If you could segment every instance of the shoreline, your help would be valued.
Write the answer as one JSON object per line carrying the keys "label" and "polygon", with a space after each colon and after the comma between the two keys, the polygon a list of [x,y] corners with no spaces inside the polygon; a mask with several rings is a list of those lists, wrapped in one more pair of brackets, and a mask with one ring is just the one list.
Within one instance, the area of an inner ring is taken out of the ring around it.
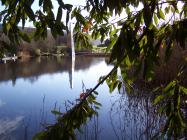
{"label": "shoreline", "polygon": [[[71,57],[71,55],[65,55],[59,54],[61,55],[57,54],[52,54],[48,53],[50,54],[45,55],[47,54],[41,55],[22,55],[16,56],[17,58],[13,61],[18,60],[27,61],[29,59],[41,57],[62,57],[60,58],[67,57]],[[110,57],[110,54],[108,53],[99,53],[85,52],[77,52],[76,51],[75,56],[81,56],[96,57]],[[14,59],[8,59],[5,61],[9,62],[7,61],[11,61]],[[1,59],[0,57],[0,61],[3,62],[4,62],[2,57]]]}
{"label": "shoreline", "polygon": [[85,52],[76,52],[75,55],[78,56],[93,56],[104,57],[108,57],[112,54],[108,53],[99,53]]}
{"label": "shoreline", "polygon": [[[18,59],[30,58],[41,57],[71,57],[71,55],[58,54],[48,53],[49,54],[34,55],[20,55],[19,54]],[[103,57],[108,57],[112,54],[108,53],[99,53],[85,52],[77,52],[76,51],[75,56],[88,56]]]}

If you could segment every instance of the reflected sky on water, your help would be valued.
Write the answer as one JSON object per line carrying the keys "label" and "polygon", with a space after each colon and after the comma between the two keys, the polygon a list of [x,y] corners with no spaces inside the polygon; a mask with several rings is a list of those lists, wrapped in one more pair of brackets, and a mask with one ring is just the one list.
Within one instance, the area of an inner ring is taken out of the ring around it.
{"label": "reflected sky on water", "polygon": [[[0,135],[0,139],[22,140],[27,139],[31,139],[32,137],[37,131],[42,130],[42,124],[50,124],[55,121],[55,117],[50,111],[56,107],[62,111],[66,111],[64,107],[66,101],[73,101],[79,97],[82,90],[82,83],[84,83],[87,88],[92,88],[97,84],[99,77],[107,74],[112,69],[113,65],[107,65],[105,58],[99,57],[93,57],[77,56],[73,66],[71,59],[67,57],[61,58],[52,57],[31,59],[27,61],[20,60],[15,62],[9,62],[6,64],[0,64]],[[150,124],[146,124],[146,120],[148,119],[159,128],[158,123],[160,119],[159,115],[154,116],[155,109],[151,107],[149,98],[132,97],[125,94],[120,94],[116,91],[112,94],[110,94],[107,85],[103,84],[97,91],[99,92],[98,101],[103,105],[99,111],[99,118],[95,117],[85,126],[83,126],[84,134],[78,134],[78,139],[86,140],[87,139],[106,139],[110,140],[117,139],[121,140],[129,138],[135,140],[138,136],[141,140],[152,135],[151,133],[158,129],[147,131],[147,127],[154,129]],[[131,136],[136,134],[136,138]],[[138,124],[142,121],[142,125]],[[134,120],[136,116],[136,122]],[[140,138],[139,135],[143,135]],[[151,112],[153,113],[146,113]]]}

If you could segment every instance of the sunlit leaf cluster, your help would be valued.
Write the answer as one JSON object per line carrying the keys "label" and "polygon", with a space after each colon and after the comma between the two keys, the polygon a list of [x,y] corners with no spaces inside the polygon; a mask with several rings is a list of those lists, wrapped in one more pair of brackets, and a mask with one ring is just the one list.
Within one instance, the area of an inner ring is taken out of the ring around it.
{"label": "sunlit leaf cluster", "polygon": [[175,80],[173,81],[171,81],[166,87],[162,89],[162,94],[161,94],[155,98],[154,103],[155,105],[159,104],[163,104],[162,105],[158,111],[161,113],[163,113],[167,116],[167,120],[165,125],[163,128],[162,132],[163,134],[161,135],[167,134],[168,138],[174,137],[176,139],[181,136],[181,132],[183,132],[186,126],[185,121],[184,115],[184,111],[181,110],[181,106],[184,106],[185,102],[184,98],[187,94],[187,89],[184,87],[180,85],[179,81]]}
{"label": "sunlit leaf cluster", "polygon": [[[33,0],[18,0],[14,1],[8,0],[1,0],[2,4],[5,8],[0,12],[0,21],[2,22],[3,26],[3,33],[8,36],[11,41],[17,44],[19,44],[21,39],[26,41],[30,41],[30,36],[26,35],[28,34],[23,33],[20,27],[18,27],[18,24],[22,23],[22,27],[24,30],[25,24],[27,21],[32,22],[36,30],[34,37],[38,39],[38,38],[43,37],[43,38],[47,37],[47,31],[50,27],[52,35],[55,37],[58,35],[63,35],[63,30],[67,30],[67,26],[62,21],[62,16],[66,16],[68,17],[72,7],[72,5],[66,4],[64,4],[62,0],[57,0],[59,5],[58,11],[56,15],[55,15],[53,11],[54,7],[53,6],[53,2],[50,0],[39,0],[38,7],[38,9],[32,9],[32,6],[35,1]],[[67,15],[63,15],[63,10],[67,11]],[[67,18],[67,23],[69,19],[70,18]]]}
{"label": "sunlit leaf cluster", "polygon": [[[125,84],[130,84],[137,79],[141,77],[147,82],[152,81],[154,77],[155,66],[159,66],[162,61],[163,57],[160,56],[160,51],[164,52],[164,60],[166,64],[169,59],[175,46],[176,43],[179,48],[185,49],[186,43],[187,32],[186,15],[186,1],[167,1],[155,0],[149,1],[145,0],[129,1],[114,0],[108,1],[100,1],[88,0],[87,7],[89,4],[91,8],[87,9],[91,13],[89,17],[93,20],[92,37],[95,38],[99,38],[103,40],[109,37],[110,43],[108,47],[108,51],[111,50],[110,62],[114,63],[120,67],[123,80],[124,80]],[[169,106],[174,106],[174,109],[166,109],[164,111],[167,115],[168,121],[163,132],[170,137],[179,137],[183,131],[185,127],[184,116],[181,110],[182,102],[181,97],[186,95],[181,92],[181,86],[180,82],[176,82],[178,83],[172,88],[172,92],[170,91],[166,91],[167,94],[171,94],[171,100],[167,100],[168,98],[161,98],[166,93],[162,92],[160,93],[162,94],[155,99],[160,99],[160,101],[166,101],[167,103],[166,108]],[[120,87],[120,82],[117,77],[116,73],[112,73],[107,79],[106,81],[110,89],[110,92],[114,91],[115,88]],[[110,20],[108,19],[114,15],[124,15],[126,12],[126,17],[120,19],[115,22],[108,21]],[[101,14],[96,17],[94,16],[99,13]],[[109,12],[113,14],[105,14]],[[167,88],[169,86],[163,85]],[[178,6],[181,5],[181,8]]]}
{"label": "sunlit leaf cluster", "polygon": [[85,98],[85,96],[89,93],[82,93],[77,101],[76,105],[74,106],[69,110],[65,113],[63,113],[57,110],[53,110],[52,113],[59,116],[56,123],[45,127],[45,130],[35,135],[33,139],[36,140],[76,140],[76,134],[77,130],[82,133],[83,133],[83,130],[80,128],[89,121],[88,119],[93,117],[93,115],[97,115],[97,111],[101,106],[101,104],[100,103],[96,101],[96,97],[98,94],[95,90],[89,97]]}

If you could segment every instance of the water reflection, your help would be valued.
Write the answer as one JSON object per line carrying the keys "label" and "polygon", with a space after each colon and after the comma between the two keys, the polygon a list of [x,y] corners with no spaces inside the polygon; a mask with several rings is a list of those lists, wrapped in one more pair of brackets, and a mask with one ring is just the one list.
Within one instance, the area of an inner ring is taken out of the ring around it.
{"label": "water reflection", "polygon": [[83,133],[78,133],[76,137],[80,140],[100,140],[104,139],[111,140],[146,140],[152,139],[154,137],[159,135],[165,123],[165,118],[156,112],[158,108],[152,105],[152,100],[150,95],[145,95],[145,93],[135,93],[132,95],[128,95],[124,93],[120,95],[115,95],[109,99],[111,103],[107,106],[111,107],[109,111],[104,116],[102,112],[103,112],[102,107],[98,114],[102,114],[103,115],[95,116],[85,125],[83,125],[81,129],[82,129]]}
{"label": "water reflection", "polygon": [[102,131],[99,119],[99,116],[93,116],[93,117],[88,123],[88,124],[82,126],[81,129],[83,132],[84,133],[77,132],[77,139],[80,140],[101,140],[106,138],[102,137],[101,138],[101,133]]}
{"label": "water reflection", "polygon": [[75,63],[75,56],[73,57],[72,55],[71,60],[71,68],[69,74],[70,86],[71,90],[73,87],[74,77]]}
{"label": "water reflection", "polygon": [[[84,81],[87,87],[93,87],[97,82],[100,76],[105,74],[109,72],[112,67],[106,65],[105,58],[93,57],[77,57],[76,62],[74,66],[71,64],[72,60],[68,58],[58,58],[54,57],[42,58],[30,59],[26,61],[19,60],[14,63],[10,62],[4,64],[0,64],[0,73],[1,71],[0,80],[0,120],[1,120],[7,123],[0,123],[1,128],[10,126],[13,120],[16,120],[17,124],[10,132],[6,131],[6,133],[0,130],[0,132],[4,135],[0,135],[0,139],[23,140],[28,139],[28,140],[32,139],[33,135],[37,132],[43,129],[43,125],[53,123],[56,118],[51,112],[55,106],[63,112],[66,110],[64,106],[65,101],[74,101],[80,94],[82,90],[82,81]],[[68,78],[74,73],[74,78],[73,90],[72,88],[71,90],[69,81],[72,81],[73,81]],[[100,93],[107,93],[108,89],[105,85]],[[103,97],[107,98],[109,94],[103,94]],[[18,119],[20,115],[23,119]],[[73,67],[76,69],[73,73]]]}
{"label": "water reflection", "polygon": [[0,128],[0,138],[1,140],[5,140],[9,139],[11,140],[16,138],[12,137],[11,133],[15,131],[19,126],[22,120],[23,120],[23,116],[18,116],[12,119],[11,117],[11,119],[9,118],[0,119],[0,125],[1,123]]}
{"label": "water reflection", "polygon": [[[25,61],[19,60],[14,63],[10,62],[6,64],[0,64],[0,111],[0,135],[0,139],[22,140],[31,139],[35,133],[43,129],[43,125],[55,123],[54,122],[57,117],[50,113],[55,108],[63,112],[67,111],[64,105],[68,100],[73,101],[79,97],[82,90],[82,80],[87,88],[92,88],[97,82],[100,76],[104,75],[112,69],[112,66],[106,66],[105,58],[93,57],[76,57],[76,61],[73,65],[71,58],[62,58],[50,57],[46,58],[40,57],[41,58],[32,59]],[[134,94],[130,96],[125,94],[119,94],[115,90],[113,94],[109,94],[109,90],[106,84],[104,84],[96,90],[99,92],[98,101],[103,105],[99,111],[99,117],[95,116],[84,126],[82,126],[84,134],[77,134],[79,140],[116,140],[133,139],[131,140],[140,139],[150,139],[154,134],[160,130],[163,122],[162,117],[156,113],[156,108],[151,105],[151,100],[150,96],[143,96],[138,94]],[[3,128],[6,128],[12,131],[4,131]]]}
{"label": "water reflection", "polygon": [[[103,115],[103,111],[102,107],[98,114],[102,114],[102,116],[94,116],[87,124],[82,126],[82,129],[83,133],[78,133],[77,135],[79,140],[100,140],[104,139],[111,140],[115,139],[118,140],[129,140],[127,139],[136,140],[147,140],[159,136],[165,124],[165,116],[158,114],[158,106],[154,106],[152,105],[153,97],[149,94],[144,92],[146,91],[139,92],[141,91],[135,90],[132,94],[128,94],[125,92],[125,88],[123,88],[120,93],[116,93],[118,94],[112,93],[115,95],[110,97],[110,104],[108,104],[108,107],[111,107],[109,111],[108,110],[107,115]],[[107,123],[105,122],[108,118],[109,115],[109,120]]]}
{"label": "water reflection", "polygon": [[78,56],[80,57],[76,57],[76,65],[75,63],[75,59],[70,59],[70,57],[48,57],[46,60],[46,57],[41,57],[29,59],[25,61],[21,60],[19,60],[15,62],[9,62],[5,64],[0,64],[0,74],[1,72],[0,79],[0,83],[3,82],[10,80],[12,81],[12,85],[16,86],[15,85],[18,78],[24,78],[25,80],[29,80],[30,83],[33,83],[37,81],[39,76],[46,74],[51,74],[61,72],[68,72],[69,74],[70,87],[72,88],[73,86],[73,79],[74,71],[82,70],[86,70],[90,68],[91,66],[96,64],[103,60],[102,58],[95,59],[94,57],[88,57],[85,59],[84,57]]}
{"label": "water reflection", "polygon": [[5,102],[0,99],[0,109],[4,104],[5,106]]}
{"label": "water reflection", "polygon": [[164,125],[164,117],[158,114],[157,112],[157,108],[151,104],[151,98],[150,94],[146,95],[145,93],[133,93],[133,95],[129,95],[125,94],[120,98],[114,102],[113,103],[110,112],[110,118],[111,124],[117,140],[123,140],[127,139],[136,140],[152,139],[157,133],[161,131],[161,129]]}

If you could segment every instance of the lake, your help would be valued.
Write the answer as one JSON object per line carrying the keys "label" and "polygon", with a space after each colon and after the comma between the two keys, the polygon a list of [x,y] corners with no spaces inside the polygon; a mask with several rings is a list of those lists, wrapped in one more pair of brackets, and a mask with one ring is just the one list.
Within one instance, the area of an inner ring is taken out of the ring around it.
{"label": "lake", "polygon": [[[0,64],[0,140],[30,140],[35,134],[43,129],[43,125],[55,123],[56,116],[50,112],[55,108],[65,112],[67,106],[73,101],[79,98],[82,91],[83,83],[86,88],[92,88],[97,84],[99,77],[107,74],[113,67],[112,65],[107,65],[105,57],[99,57],[77,56],[73,64],[71,59],[67,57],[57,58],[59,57],[42,57],[25,60],[18,60],[15,62],[9,62],[5,64]],[[99,94],[96,100],[102,104],[98,117],[93,117],[86,125],[82,126],[83,134],[77,132],[77,138],[81,140],[89,140],[93,139],[102,140],[122,140],[129,139],[133,140],[140,139],[149,139],[159,132],[163,126],[163,118],[156,113],[156,108],[151,105],[151,98],[147,95],[141,96],[134,91],[134,94],[130,95],[126,94],[125,89],[122,89],[120,93],[116,90],[111,94],[105,82],[97,90]]]}

